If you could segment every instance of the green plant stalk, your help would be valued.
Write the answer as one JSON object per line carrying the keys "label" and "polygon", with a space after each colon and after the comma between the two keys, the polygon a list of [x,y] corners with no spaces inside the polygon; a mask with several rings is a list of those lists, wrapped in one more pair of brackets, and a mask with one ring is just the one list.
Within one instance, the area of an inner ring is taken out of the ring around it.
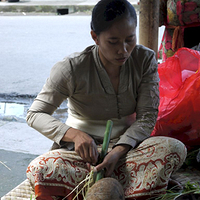
{"label": "green plant stalk", "polygon": [[36,200],[36,197],[33,198],[31,194],[30,200]]}
{"label": "green plant stalk", "polygon": [[[191,193],[196,194],[200,194],[200,188],[199,183],[190,183],[189,181],[185,184],[184,188],[185,186],[185,189],[181,191],[177,192],[173,192],[172,190],[167,190],[165,194],[161,195],[159,195],[156,199],[155,197],[152,199],[159,200],[171,200],[176,198],[182,195],[188,194]],[[152,198],[148,199],[150,200]]]}
{"label": "green plant stalk", "polygon": [[[104,134],[104,138],[102,148],[100,155],[100,158],[98,164],[102,163],[104,159],[104,158],[106,155],[108,150],[110,139],[111,134],[112,130],[113,122],[110,120],[108,120],[106,125],[106,129]],[[97,172],[96,178],[95,182],[96,182],[104,177],[105,170],[104,172],[104,170],[100,170],[102,171]]]}

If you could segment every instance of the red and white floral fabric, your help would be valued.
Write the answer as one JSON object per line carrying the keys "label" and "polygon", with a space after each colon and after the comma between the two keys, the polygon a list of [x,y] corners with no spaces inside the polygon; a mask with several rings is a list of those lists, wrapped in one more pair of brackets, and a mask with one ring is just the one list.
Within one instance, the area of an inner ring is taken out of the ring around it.
{"label": "red and white floral fabric", "polygon": [[[113,175],[123,186],[126,199],[146,199],[151,196],[163,193],[166,191],[169,179],[173,172],[180,168],[184,161],[187,153],[184,144],[178,140],[168,137],[156,136],[158,137],[151,137],[142,142],[136,149],[129,151],[127,155],[121,158],[116,166]],[[86,176],[90,171],[90,167],[73,151],[67,151],[64,149],[58,149],[46,153],[38,157],[29,164],[27,171],[27,176],[33,187],[38,200],[44,200],[62,199],[68,195]],[[75,192],[65,199],[72,200],[75,195]]]}

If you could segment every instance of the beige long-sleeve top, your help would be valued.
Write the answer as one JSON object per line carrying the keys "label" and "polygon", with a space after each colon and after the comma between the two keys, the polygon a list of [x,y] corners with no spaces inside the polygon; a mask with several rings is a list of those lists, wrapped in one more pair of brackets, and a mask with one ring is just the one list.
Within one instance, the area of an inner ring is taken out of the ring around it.
{"label": "beige long-sleeve top", "polygon": [[[93,137],[97,143],[101,143],[104,135],[107,120],[113,120],[113,128],[111,138],[117,144],[129,144],[134,148],[138,143],[150,136],[156,122],[159,102],[159,93],[158,89],[159,79],[157,71],[157,62],[154,55],[154,52],[140,45],[135,47],[130,57],[125,64],[121,66],[120,75],[120,81],[118,90],[118,94],[116,94],[111,83],[110,79],[101,63],[98,53],[98,46],[94,45],[87,48],[82,52],[74,54],[57,63],[52,69],[50,75],[42,89],[34,101],[27,114],[27,123],[57,144],[56,148],[65,147],[71,150],[73,147],[73,143],[63,142],[62,139],[67,130],[71,127],[84,131]],[[65,124],[51,116],[60,105],[66,98],[68,101],[68,117]]]}

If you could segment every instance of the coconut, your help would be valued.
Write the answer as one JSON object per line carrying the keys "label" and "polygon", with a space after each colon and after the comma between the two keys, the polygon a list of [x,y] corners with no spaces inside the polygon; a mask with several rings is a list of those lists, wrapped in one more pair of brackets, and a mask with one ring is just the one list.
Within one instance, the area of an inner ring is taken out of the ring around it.
{"label": "coconut", "polygon": [[125,200],[123,187],[122,186],[116,179],[112,178],[103,178],[96,182],[88,191],[86,195],[86,200]]}

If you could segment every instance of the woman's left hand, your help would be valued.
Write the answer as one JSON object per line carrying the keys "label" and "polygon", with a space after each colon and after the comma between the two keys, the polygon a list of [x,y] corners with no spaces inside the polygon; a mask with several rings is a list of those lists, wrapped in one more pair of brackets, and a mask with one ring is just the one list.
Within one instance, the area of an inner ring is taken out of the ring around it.
{"label": "woman's left hand", "polygon": [[131,146],[127,145],[123,144],[125,145],[119,145],[117,146],[108,153],[104,159],[103,162],[96,166],[95,168],[97,172],[103,169],[107,170],[105,172],[105,177],[110,177],[113,172],[116,165],[121,156],[122,156],[128,152],[130,150]]}

